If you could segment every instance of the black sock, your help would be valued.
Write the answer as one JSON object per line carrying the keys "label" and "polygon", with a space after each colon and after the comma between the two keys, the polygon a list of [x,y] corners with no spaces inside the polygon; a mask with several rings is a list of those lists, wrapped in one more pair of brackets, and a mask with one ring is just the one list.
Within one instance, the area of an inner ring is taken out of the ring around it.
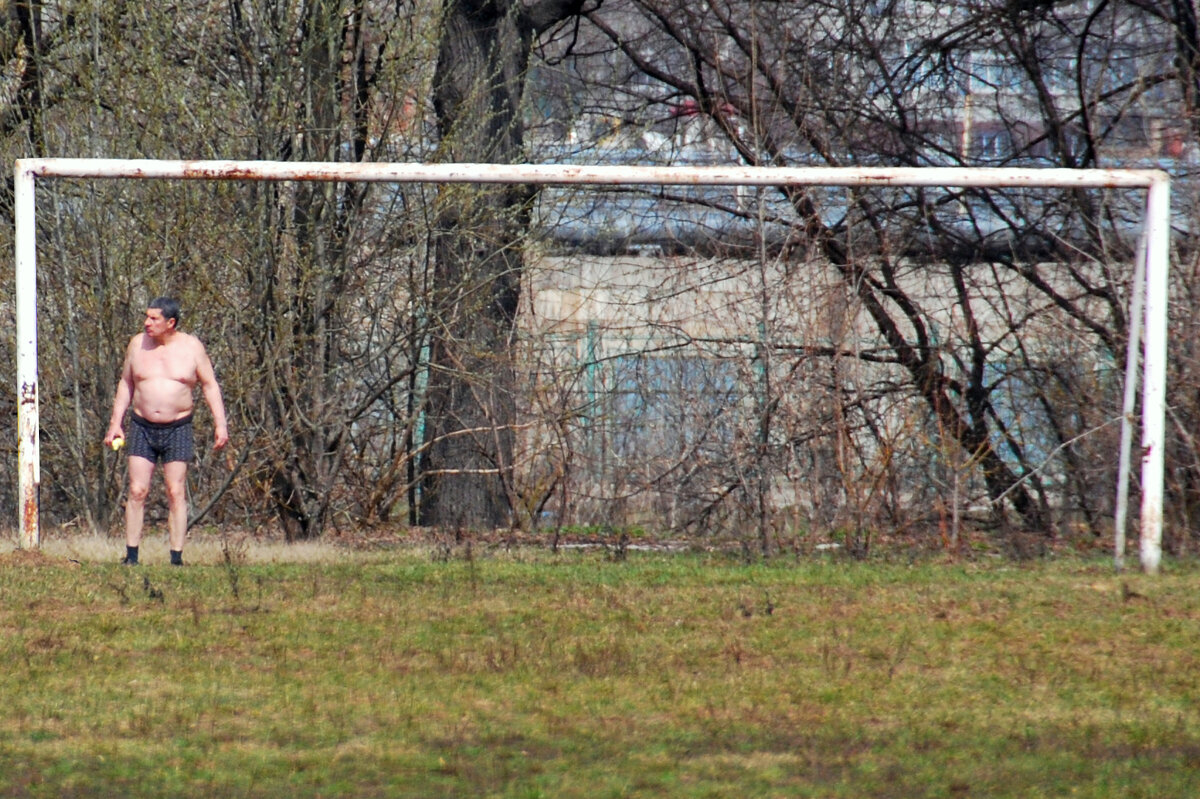
{"label": "black sock", "polygon": [[126,548],[127,552],[125,562],[130,564],[134,564],[138,563],[138,553],[139,547],[135,546],[127,546]]}
{"label": "black sock", "polygon": [[182,550],[170,550],[170,563],[173,565],[183,565],[182,556]]}

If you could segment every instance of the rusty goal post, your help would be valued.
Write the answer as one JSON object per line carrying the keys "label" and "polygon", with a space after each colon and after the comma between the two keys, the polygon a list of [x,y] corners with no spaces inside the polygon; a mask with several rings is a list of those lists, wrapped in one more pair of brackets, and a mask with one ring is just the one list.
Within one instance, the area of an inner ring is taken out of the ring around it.
{"label": "rusty goal post", "polygon": [[1108,188],[1146,191],[1146,202],[1130,300],[1122,426],[1115,511],[1114,561],[1118,569],[1124,566],[1126,512],[1141,336],[1141,451],[1140,562],[1145,573],[1158,573],[1161,561],[1166,390],[1168,277],[1170,237],[1170,177],[1159,169],[1072,169],[1050,168],[889,167],[597,166],[551,164],[381,163],[33,158],[14,162],[15,233],[19,546],[39,548],[40,431],[39,427],[36,274],[37,242],[35,186],[37,179],[138,179],[256,181],[359,181],[401,183],[491,183],[624,185],[902,187],[947,187]]}

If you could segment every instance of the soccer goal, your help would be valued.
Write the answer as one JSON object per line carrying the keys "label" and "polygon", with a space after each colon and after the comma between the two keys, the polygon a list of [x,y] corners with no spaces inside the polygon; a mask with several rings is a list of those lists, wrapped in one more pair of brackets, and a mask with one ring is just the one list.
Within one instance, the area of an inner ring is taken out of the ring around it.
{"label": "soccer goal", "polygon": [[1161,562],[1168,285],[1170,230],[1170,178],[1165,171],[1148,169],[1087,169],[947,168],[693,167],[222,161],[82,159],[20,159],[15,162],[15,238],[20,545],[26,549],[40,546],[38,489],[40,485],[36,273],[37,241],[35,185],[38,178],[99,179],[264,181],[358,181],[396,183],[486,183],[628,185],[872,187],[951,187],[1102,188],[1146,191],[1146,202],[1129,309],[1130,337],[1126,360],[1121,439],[1115,507],[1115,564],[1123,567],[1130,461],[1138,379],[1139,345],[1142,349],[1140,560],[1144,572],[1157,573]]}

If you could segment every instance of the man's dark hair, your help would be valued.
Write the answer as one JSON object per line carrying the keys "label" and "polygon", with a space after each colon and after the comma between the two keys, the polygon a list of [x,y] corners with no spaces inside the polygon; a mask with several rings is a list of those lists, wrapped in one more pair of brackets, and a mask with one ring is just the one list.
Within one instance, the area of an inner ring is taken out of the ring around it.
{"label": "man's dark hair", "polygon": [[158,297],[150,302],[147,307],[160,310],[165,320],[174,319],[178,328],[180,314],[180,305],[178,301],[172,298],[166,297]]}

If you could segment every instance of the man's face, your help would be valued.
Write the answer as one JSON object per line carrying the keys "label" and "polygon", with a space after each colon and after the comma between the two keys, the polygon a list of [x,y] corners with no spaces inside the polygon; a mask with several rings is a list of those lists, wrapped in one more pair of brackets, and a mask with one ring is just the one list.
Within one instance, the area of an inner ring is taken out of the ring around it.
{"label": "man's face", "polygon": [[160,338],[169,332],[174,326],[174,319],[169,320],[164,318],[162,310],[155,308],[147,308],[144,324],[144,329],[147,335],[153,338]]}

